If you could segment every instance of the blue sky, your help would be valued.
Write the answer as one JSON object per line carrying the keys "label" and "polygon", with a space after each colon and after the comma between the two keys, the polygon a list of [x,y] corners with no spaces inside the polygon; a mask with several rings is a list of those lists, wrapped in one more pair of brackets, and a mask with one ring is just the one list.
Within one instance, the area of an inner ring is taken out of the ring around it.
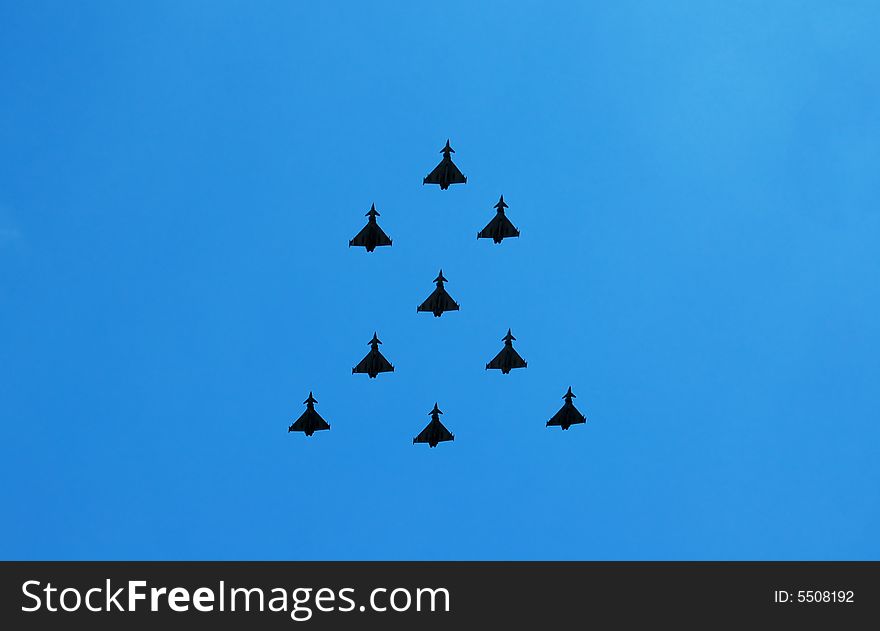
{"label": "blue sky", "polygon": [[[875,2],[754,2],[443,3],[53,2],[6,3],[0,7],[0,469],[0,558],[14,559],[880,559],[880,326],[880,117],[880,6]],[[421,185],[448,137],[469,183],[444,191]],[[394,245],[369,254],[347,246],[374,201]],[[522,236],[499,245],[475,238],[502,192]],[[441,266],[462,311],[437,318],[415,312]],[[351,374],[375,329],[397,372],[374,379]],[[411,444],[436,400],[457,440],[432,449]],[[332,429],[309,438],[287,432],[311,389]],[[484,370],[509,326],[529,367],[506,375]],[[589,422],[565,432],[544,428],[570,384]]]}

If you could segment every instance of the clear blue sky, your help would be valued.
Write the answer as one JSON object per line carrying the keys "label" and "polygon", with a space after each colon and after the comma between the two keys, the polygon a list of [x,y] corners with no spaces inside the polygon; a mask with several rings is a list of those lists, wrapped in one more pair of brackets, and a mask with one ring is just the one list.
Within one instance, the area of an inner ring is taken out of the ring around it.
{"label": "clear blue sky", "polygon": [[[0,6],[0,504],[0,558],[27,559],[879,559],[880,508],[880,6],[875,2],[716,2],[469,3],[27,2]],[[448,136],[469,183],[446,190],[421,185]],[[374,201],[394,245],[369,254],[347,246]],[[522,236],[499,245],[475,238],[502,192]],[[415,312],[441,266],[462,311],[437,318]],[[352,373],[375,329],[397,371],[373,380]],[[457,440],[432,449],[411,444],[436,400]],[[484,370],[509,326],[529,367],[507,375]],[[309,438],[287,432],[311,389],[332,429]],[[565,432],[544,428],[570,384],[589,422]]]}

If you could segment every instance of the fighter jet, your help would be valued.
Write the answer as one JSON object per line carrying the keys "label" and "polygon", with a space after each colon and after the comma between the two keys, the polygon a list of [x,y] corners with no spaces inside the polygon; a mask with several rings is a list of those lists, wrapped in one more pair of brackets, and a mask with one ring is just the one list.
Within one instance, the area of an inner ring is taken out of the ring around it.
{"label": "fighter jet", "polygon": [[493,360],[486,364],[486,369],[500,369],[503,374],[507,374],[513,369],[527,367],[527,363],[517,352],[512,345],[512,341],[516,339],[512,334],[510,328],[506,335],[502,338],[505,343],[504,348],[497,354]]}
{"label": "fighter jet", "polygon": [[431,448],[436,447],[438,443],[448,441],[454,441],[454,436],[442,423],[439,418],[441,413],[436,402],[433,410],[429,413],[432,419],[419,435],[413,439],[413,444],[420,443],[428,443]]}
{"label": "fighter jet", "polygon": [[369,217],[368,222],[364,228],[349,242],[349,247],[354,246],[362,246],[366,248],[367,252],[373,252],[376,247],[381,246],[392,246],[392,241],[379,226],[375,218],[381,214],[375,208],[375,204],[372,204],[370,211],[365,215]]}
{"label": "fighter jet", "polygon": [[569,387],[567,392],[564,396],[565,402],[561,409],[546,423],[546,426],[561,426],[563,430],[567,430],[572,425],[586,422],[585,416],[579,412],[572,402],[572,399],[577,397],[572,392],[571,387]]}
{"label": "fighter jet", "polygon": [[378,345],[383,343],[378,338],[376,332],[369,343],[371,349],[358,365],[352,369],[352,374],[359,373],[364,373],[368,374],[370,378],[375,378],[380,372],[393,372],[395,367],[386,359],[378,349]]}
{"label": "fighter jet", "polygon": [[424,178],[423,184],[439,184],[442,191],[448,189],[450,184],[466,183],[467,179],[453,162],[450,155],[453,152],[448,139],[446,145],[440,152],[444,154],[442,159],[435,169]]}
{"label": "fighter jet", "polygon": [[441,269],[438,276],[434,281],[438,285],[430,296],[417,308],[417,312],[432,312],[435,317],[440,317],[444,311],[455,311],[459,310],[459,306],[445,290],[443,283],[448,282],[443,275]]}
{"label": "fighter jet", "polygon": [[477,238],[492,238],[496,244],[500,244],[505,237],[517,237],[521,234],[505,215],[504,209],[508,207],[501,195],[498,203],[494,206],[497,210],[496,215],[486,226],[484,229],[477,234]]}
{"label": "fighter jet", "polygon": [[330,426],[318,413],[314,408],[314,404],[318,402],[313,396],[311,390],[308,398],[304,403],[307,407],[306,411],[289,427],[289,432],[298,431],[304,432],[306,436],[312,436],[315,431],[325,430],[329,430]]}

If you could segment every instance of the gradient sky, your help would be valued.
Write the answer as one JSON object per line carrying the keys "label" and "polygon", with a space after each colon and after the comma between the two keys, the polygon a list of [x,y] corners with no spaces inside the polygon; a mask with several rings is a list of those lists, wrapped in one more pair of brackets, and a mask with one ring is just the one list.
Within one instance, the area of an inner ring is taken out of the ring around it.
{"label": "gradient sky", "polygon": [[[880,519],[880,3],[776,1],[526,3],[58,2],[0,4],[0,503],[0,557],[8,559],[879,559]],[[421,185],[448,137],[469,183],[446,190]],[[374,201],[394,245],[369,254],[347,246]],[[502,192],[522,236],[499,245],[475,238]],[[438,318],[415,312],[441,266],[462,311]],[[375,329],[396,372],[373,380],[352,373]],[[309,438],[287,432],[311,389],[332,429]],[[506,375],[484,369],[510,326],[529,367]],[[432,448],[411,445],[436,400],[457,440]],[[544,427],[570,385],[589,423],[564,431]]]}

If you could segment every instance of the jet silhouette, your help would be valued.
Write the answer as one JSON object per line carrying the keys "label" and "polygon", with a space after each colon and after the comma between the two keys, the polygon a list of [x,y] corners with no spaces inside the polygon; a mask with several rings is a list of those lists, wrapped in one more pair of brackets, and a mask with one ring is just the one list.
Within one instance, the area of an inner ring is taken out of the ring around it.
{"label": "jet silhouette", "polygon": [[314,408],[314,404],[318,402],[313,396],[311,390],[308,398],[304,403],[307,407],[306,411],[289,428],[288,432],[300,431],[304,432],[306,436],[312,436],[315,431],[325,430],[329,430],[330,426],[318,413]]}
{"label": "jet silhouette", "polygon": [[496,216],[488,223],[484,229],[477,234],[477,238],[492,238],[496,244],[501,243],[504,238],[517,237],[521,234],[505,215],[504,209],[508,207],[501,194],[499,201],[494,207],[497,209]]}
{"label": "jet silhouette", "polygon": [[371,349],[358,365],[352,369],[352,374],[359,373],[364,373],[368,374],[370,378],[375,378],[380,372],[393,372],[395,367],[386,359],[378,349],[378,345],[383,343],[378,338],[376,332],[369,343]]}
{"label": "jet silhouette", "polygon": [[436,447],[437,443],[448,441],[454,441],[454,436],[442,423],[439,418],[441,413],[436,402],[433,410],[429,413],[432,419],[419,435],[413,439],[413,444],[420,443],[428,443],[431,448]]}
{"label": "jet silhouette", "polygon": [[381,214],[375,208],[375,204],[372,204],[370,209],[366,215],[369,217],[368,222],[364,228],[349,242],[349,247],[354,246],[362,246],[366,248],[367,252],[373,252],[376,247],[381,246],[392,246],[392,241],[379,226],[375,218]]}
{"label": "jet silhouette", "polygon": [[572,392],[571,387],[569,387],[567,392],[564,396],[565,402],[561,409],[546,423],[546,426],[561,426],[563,430],[567,430],[572,425],[586,422],[585,416],[579,412],[572,402],[572,399],[577,397]]}
{"label": "jet silhouette", "polygon": [[512,369],[519,368],[524,368],[528,365],[512,346],[512,341],[516,339],[512,334],[510,328],[507,333],[503,338],[505,345],[503,349],[486,365],[486,369],[500,369],[503,374],[508,374]]}
{"label": "jet silhouette", "polygon": [[423,184],[439,184],[442,191],[448,189],[450,184],[466,183],[467,179],[453,162],[450,154],[454,152],[447,139],[446,145],[440,152],[444,154],[440,163],[423,179]]}
{"label": "jet silhouette", "polygon": [[441,269],[438,276],[434,281],[437,285],[435,289],[423,303],[417,308],[417,312],[432,312],[435,317],[440,317],[444,311],[455,311],[459,310],[459,306],[446,291],[443,283],[448,282],[443,275]]}

